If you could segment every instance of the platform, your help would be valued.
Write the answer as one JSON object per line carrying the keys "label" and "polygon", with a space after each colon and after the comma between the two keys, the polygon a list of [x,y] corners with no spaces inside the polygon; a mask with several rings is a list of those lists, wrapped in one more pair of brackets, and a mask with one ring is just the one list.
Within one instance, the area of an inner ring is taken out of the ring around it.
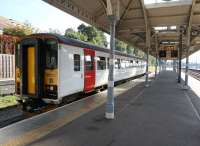
{"label": "platform", "polygon": [[0,77],[0,96],[3,95],[14,94],[15,92],[15,83],[14,79],[9,79],[11,78],[7,79],[1,79]]}
{"label": "platform", "polygon": [[85,99],[72,104],[27,120],[11,125],[0,130],[0,145],[10,145],[49,146],[128,146],[132,145],[139,146],[200,146],[200,119],[199,115],[200,109],[200,98],[191,91],[183,90],[177,83],[176,79],[177,75],[173,72],[162,72],[158,77],[158,79],[151,82],[150,87],[144,89],[144,83],[142,78],[132,82],[127,83],[116,88],[115,91],[117,98],[115,99],[116,107],[115,120],[106,120],[104,117],[106,96],[106,91],[93,98],[89,97]]}

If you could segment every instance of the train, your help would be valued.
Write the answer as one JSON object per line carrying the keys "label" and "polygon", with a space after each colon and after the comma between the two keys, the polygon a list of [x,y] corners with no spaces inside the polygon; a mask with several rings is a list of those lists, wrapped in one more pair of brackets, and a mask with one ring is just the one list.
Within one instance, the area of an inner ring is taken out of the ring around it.
{"label": "train", "polygon": [[[44,33],[34,34],[25,37],[19,41],[16,50],[16,91],[17,95],[20,95],[21,102],[25,103],[29,101],[33,102],[39,100],[44,102],[48,104],[58,104],[62,103],[63,98],[65,98],[76,93],[87,93],[95,90],[102,87],[106,86],[108,81],[109,63],[109,54],[110,50],[108,48],[104,48],[84,42],[66,37],[61,35],[56,34]],[[140,75],[145,74],[146,60],[142,58],[137,57],[117,51],[115,51],[114,76],[114,80],[115,82],[132,78],[132,77]]]}

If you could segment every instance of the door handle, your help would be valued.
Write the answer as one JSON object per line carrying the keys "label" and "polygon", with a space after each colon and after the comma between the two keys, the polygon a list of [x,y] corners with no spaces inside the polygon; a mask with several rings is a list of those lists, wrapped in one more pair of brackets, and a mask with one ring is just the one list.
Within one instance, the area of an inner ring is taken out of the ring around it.
{"label": "door handle", "polygon": [[83,78],[83,74],[81,74],[81,78]]}

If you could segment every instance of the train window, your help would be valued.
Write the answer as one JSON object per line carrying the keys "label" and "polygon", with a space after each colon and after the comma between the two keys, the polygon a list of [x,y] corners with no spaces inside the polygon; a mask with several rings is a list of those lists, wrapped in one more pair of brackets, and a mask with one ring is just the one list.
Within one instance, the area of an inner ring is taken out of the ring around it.
{"label": "train window", "polygon": [[54,40],[46,40],[45,46],[46,52],[46,68],[49,69],[56,69],[57,67],[57,62],[58,58],[57,49],[58,51],[57,46],[57,42]]}
{"label": "train window", "polygon": [[116,59],[118,60],[115,60],[115,69],[120,69],[121,67],[120,59]]}
{"label": "train window", "polygon": [[128,60],[127,59],[125,65],[126,63],[126,68],[129,68],[129,64],[130,65]]}
{"label": "train window", "polygon": [[106,61],[105,57],[97,57],[97,70],[105,70],[106,68]]}
{"label": "train window", "polygon": [[133,67],[133,60],[130,60],[129,64],[130,63],[129,67]]}
{"label": "train window", "polygon": [[109,61],[109,58],[107,58],[107,69],[109,69],[109,63],[110,65]]}
{"label": "train window", "polygon": [[76,54],[74,54],[74,71],[80,71],[80,55]]}
{"label": "train window", "polygon": [[126,61],[125,60],[121,60],[121,67],[122,69],[126,68]]}
{"label": "train window", "polygon": [[94,58],[95,57],[88,55],[86,56],[85,57],[85,64],[86,70],[89,70],[87,71],[92,70],[94,69]]}
{"label": "train window", "polygon": [[135,66],[138,67],[138,62],[139,64],[138,60],[135,60]]}

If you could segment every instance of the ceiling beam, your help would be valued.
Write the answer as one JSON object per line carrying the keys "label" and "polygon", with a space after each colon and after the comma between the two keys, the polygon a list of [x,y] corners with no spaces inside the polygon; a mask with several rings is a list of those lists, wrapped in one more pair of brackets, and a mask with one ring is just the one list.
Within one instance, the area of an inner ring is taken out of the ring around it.
{"label": "ceiling beam", "polygon": [[106,8],[107,8],[105,0],[98,0],[98,1],[101,5],[102,7],[98,9],[95,13],[95,18],[97,19],[104,14],[106,14]]}
{"label": "ceiling beam", "polygon": [[74,16],[90,24],[93,24],[98,25],[96,24],[95,24],[93,15],[88,11],[80,6],[75,4],[72,0],[42,0],[47,3],[48,3],[53,6],[57,8]]}
{"label": "ceiling beam", "polygon": [[117,27],[120,25],[121,21],[127,13],[129,10],[131,3],[133,0],[129,0],[128,3],[125,8],[121,16],[120,17],[120,18],[116,26]]}
{"label": "ceiling beam", "polygon": [[144,18],[145,25],[146,35],[146,46],[149,50],[150,46],[150,34],[151,32],[148,19],[147,16],[147,11],[144,4],[144,0],[140,0],[140,5],[141,3]]}

